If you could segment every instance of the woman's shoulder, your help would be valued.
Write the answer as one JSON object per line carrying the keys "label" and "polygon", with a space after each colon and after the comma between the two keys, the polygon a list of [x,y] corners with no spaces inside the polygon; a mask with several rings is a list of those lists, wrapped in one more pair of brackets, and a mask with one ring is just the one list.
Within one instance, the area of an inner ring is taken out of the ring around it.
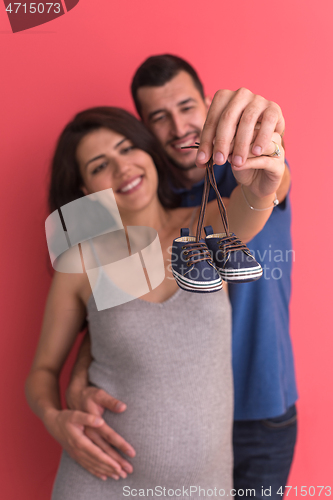
{"label": "woman's shoulder", "polygon": [[60,305],[61,304],[67,308],[68,306],[81,308],[84,303],[82,296],[82,291],[86,288],[87,277],[85,272],[80,273],[76,272],[62,272],[55,269],[53,276],[49,294],[52,301]]}

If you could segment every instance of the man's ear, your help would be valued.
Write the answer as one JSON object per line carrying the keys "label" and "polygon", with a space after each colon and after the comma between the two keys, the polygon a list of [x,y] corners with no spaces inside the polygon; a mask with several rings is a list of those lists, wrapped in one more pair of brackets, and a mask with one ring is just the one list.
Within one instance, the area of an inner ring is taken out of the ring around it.
{"label": "man's ear", "polygon": [[207,112],[211,104],[212,100],[210,96],[205,96],[204,100],[207,110]]}

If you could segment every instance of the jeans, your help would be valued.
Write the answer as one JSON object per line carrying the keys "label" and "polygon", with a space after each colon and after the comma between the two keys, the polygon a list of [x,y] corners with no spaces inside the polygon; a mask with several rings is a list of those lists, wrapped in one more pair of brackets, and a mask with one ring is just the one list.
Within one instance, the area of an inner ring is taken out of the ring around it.
{"label": "jeans", "polygon": [[[292,405],[283,416],[262,420],[242,421],[235,421],[233,433],[234,457],[234,487],[236,491],[241,490],[235,498],[238,499],[248,497],[262,499],[267,497],[271,500],[282,500],[282,495],[276,492],[284,492],[293,456],[297,431],[297,415],[295,405]],[[262,492],[262,487],[266,492],[266,497]],[[250,489],[256,492],[245,492]]]}

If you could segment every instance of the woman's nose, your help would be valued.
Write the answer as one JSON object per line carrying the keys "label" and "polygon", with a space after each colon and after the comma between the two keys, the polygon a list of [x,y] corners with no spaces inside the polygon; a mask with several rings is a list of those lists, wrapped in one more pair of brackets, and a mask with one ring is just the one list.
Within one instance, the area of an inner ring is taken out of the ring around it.
{"label": "woman's nose", "polygon": [[123,175],[123,174],[127,172],[130,167],[130,165],[127,159],[122,157],[118,157],[112,159],[113,170],[114,176],[118,177]]}

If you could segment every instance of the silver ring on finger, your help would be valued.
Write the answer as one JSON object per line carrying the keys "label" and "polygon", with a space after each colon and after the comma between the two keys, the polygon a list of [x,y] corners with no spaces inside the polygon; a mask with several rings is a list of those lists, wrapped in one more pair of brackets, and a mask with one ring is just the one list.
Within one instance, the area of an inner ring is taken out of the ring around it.
{"label": "silver ring on finger", "polygon": [[281,156],[281,152],[278,144],[273,141],[272,141],[275,145],[275,151],[271,154],[265,156],[272,157],[279,157]]}

